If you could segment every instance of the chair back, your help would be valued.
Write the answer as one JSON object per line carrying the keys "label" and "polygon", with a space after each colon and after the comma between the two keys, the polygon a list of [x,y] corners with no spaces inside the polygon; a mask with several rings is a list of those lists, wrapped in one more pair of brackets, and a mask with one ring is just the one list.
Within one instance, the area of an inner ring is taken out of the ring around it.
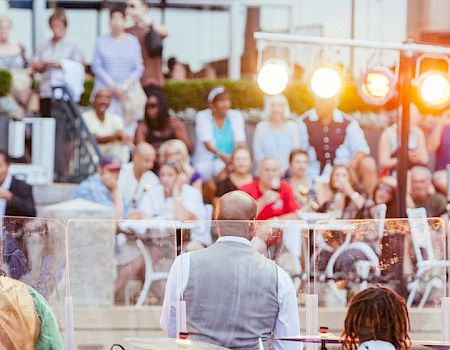
{"label": "chair back", "polygon": [[[425,208],[421,207],[422,208],[408,208],[407,213],[409,224],[411,232],[411,237],[413,244],[416,257],[418,263],[421,263],[426,260],[435,260],[434,252]],[[426,254],[424,257],[424,253]]]}

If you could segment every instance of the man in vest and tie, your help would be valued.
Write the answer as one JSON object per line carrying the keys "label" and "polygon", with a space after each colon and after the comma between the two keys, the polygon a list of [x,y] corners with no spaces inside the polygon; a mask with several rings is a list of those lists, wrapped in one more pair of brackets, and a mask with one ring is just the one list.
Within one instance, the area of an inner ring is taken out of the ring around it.
{"label": "man in vest and tie", "polygon": [[257,211],[257,205],[252,197],[241,191],[232,191],[219,198],[215,214],[219,239],[210,247],[178,256],[173,265],[168,278],[161,319],[161,326],[168,337],[178,337],[176,324],[178,301],[182,299],[186,302],[186,329],[190,339],[207,342],[228,348],[255,350],[259,349],[258,343],[260,337],[266,350],[272,342],[273,349],[299,349],[299,344],[294,342],[281,342],[272,339],[278,337],[299,335],[300,330],[298,308],[295,288],[288,274],[273,262],[253,250],[250,241],[254,235],[253,224]]}

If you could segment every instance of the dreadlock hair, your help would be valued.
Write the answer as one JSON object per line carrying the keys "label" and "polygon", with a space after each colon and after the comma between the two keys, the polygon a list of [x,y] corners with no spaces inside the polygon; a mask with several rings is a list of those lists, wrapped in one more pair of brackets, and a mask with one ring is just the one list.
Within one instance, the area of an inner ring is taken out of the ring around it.
{"label": "dreadlock hair", "polygon": [[394,345],[397,350],[406,350],[410,349],[411,344],[408,332],[410,328],[409,314],[404,299],[395,292],[388,288],[378,286],[366,289],[353,296],[350,302],[345,320],[345,326],[342,335],[344,342],[343,349],[348,350],[353,350],[357,348],[357,343],[362,343],[371,340],[380,340],[388,342]]}

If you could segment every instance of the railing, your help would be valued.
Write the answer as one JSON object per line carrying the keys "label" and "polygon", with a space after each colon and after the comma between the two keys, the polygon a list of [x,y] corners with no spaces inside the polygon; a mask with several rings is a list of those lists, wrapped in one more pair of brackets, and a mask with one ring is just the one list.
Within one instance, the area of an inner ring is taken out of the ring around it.
{"label": "railing", "polygon": [[51,114],[56,121],[56,139],[55,143],[56,147],[55,158],[55,181],[60,182],[79,182],[95,172],[97,163],[101,155],[99,148],[95,139],[89,130],[82,116],[79,106],[74,102],[68,89],[64,86],[53,87],[52,109]]}

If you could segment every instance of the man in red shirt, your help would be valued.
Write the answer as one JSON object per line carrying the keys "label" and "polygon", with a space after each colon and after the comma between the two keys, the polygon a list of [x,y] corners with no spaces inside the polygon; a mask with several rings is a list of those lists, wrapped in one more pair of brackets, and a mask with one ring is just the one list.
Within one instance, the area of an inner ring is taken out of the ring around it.
{"label": "man in red shirt", "polygon": [[277,159],[273,158],[265,158],[260,162],[259,169],[259,177],[252,182],[241,187],[240,190],[244,191],[254,198],[257,202],[257,220],[264,220],[276,218],[283,219],[299,219],[295,212],[300,208],[290,185],[286,180],[280,180],[281,174],[281,169]]}

